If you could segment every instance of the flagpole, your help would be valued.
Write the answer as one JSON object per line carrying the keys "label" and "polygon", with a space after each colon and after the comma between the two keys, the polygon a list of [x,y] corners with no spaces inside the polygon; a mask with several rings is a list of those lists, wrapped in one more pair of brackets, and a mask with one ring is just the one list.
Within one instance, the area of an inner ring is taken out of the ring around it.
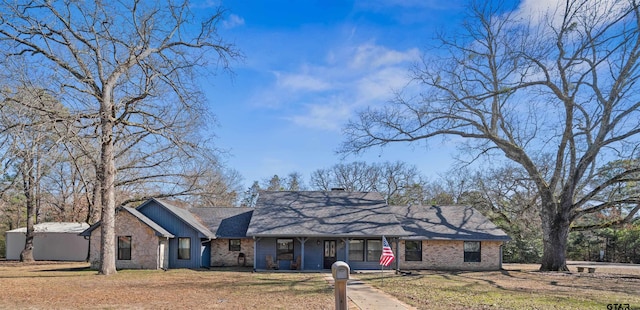
{"label": "flagpole", "polygon": [[381,286],[383,285],[384,275],[384,266],[388,266],[392,263],[395,258],[392,250],[391,247],[384,236],[383,234],[382,239],[382,253],[380,258],[381,272]]}

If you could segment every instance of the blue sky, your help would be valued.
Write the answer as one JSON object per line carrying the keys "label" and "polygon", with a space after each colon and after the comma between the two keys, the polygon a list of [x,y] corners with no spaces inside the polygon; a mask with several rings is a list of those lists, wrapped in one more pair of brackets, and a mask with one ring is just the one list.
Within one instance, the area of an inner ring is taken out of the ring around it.
{"label": "blue sky", "polygon": [[[341,157],[335,153],[343,139],[341,130],[346,121],[362,109],[383,104],[393,97],[392,90],[401,88],[408,82],[410,66],[419,59],[437,30],[446,29],[459,22],[464,13],[463,2],[458,0],[358,1],[223,1],[221,5],[228,10],[227,18],[221,26],[220,33],[224,39],[237,45],[246,57],[242,62],[233,64],[234,77],[220,74],[203,86],[220,126],[215,129],[217,146],[229,151],[225,164],[241,173],[246,187],[255,180],[262,181],[276,174],[282,177],[292,172],[300,172],[306,182],[311,172],[321,168],[328,168],[341,161]],[[395,145],[381,149],[372,149],[359,156],[348,156],[343,162],[361,160],[369,162],[403,161],[416,166],[426,176],[432,179],[451,168],[455,151],[454,141]]]}

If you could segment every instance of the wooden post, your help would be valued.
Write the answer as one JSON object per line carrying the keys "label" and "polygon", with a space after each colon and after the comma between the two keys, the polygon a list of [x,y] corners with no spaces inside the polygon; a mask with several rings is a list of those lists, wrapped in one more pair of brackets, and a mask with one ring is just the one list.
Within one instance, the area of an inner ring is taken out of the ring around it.
{"label": "wooden post", "polygon": [[348,310],[347,289],[347,282],[349,278],[350,268],[348,264],[342,261],[336,261],[332,266],[332,273],[334,280],[335,310]]}

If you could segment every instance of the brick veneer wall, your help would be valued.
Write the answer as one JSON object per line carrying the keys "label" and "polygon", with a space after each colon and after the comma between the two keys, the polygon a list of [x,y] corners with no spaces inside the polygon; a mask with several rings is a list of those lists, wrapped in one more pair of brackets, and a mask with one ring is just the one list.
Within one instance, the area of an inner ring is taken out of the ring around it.
{"label": "brick veneer wall", "polygon": [[239,253],[245,253],[245,266],[252,267],[253,263],[254,243],[253,239],[246,238],[241,240],[241,247],[240,251],[229,251],[229,239],[220,239],[212,240],[211,245],[211,266],[217,267],[224,266],[238,266],[238,259]]}
{"label": "brick veneer wall", "polygon": [[444,240],[422,240],[422,261],[405,261],[405,240],[400,240],[399,249],[396,255],[399,259],[400,269],[426,269],[449,270],[499,270],[501,267],[500,247],[503,242],[495,241],[485,241],[481,242],[481,262],[464,262],[464,252],[463,241]]}
{"label": "brick veneer wall", "polygon": [[[116,214],[115,221],[115,232],[116,238],[115,242],[116,260],[116,269],[159,269],[158,262],[158,246],[160,238],[156,236],[153,230],[126,211],[121,211]],[[100,238],[101,234],[100,227],[92,231],[90,242],[90,260],[91,268],[95,269],[99,268],[100,262]],[[117,260],[117,236],[131,236],[131,260]]]}

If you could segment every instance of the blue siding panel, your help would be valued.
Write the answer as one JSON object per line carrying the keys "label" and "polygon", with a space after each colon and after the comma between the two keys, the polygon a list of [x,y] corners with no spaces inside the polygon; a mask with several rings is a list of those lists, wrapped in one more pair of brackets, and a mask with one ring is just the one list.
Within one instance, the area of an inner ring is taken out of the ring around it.
{"label": "blue siding panel", "polygon": [[256,241],[256,256],[255,269],[267,269],[266,260],[266,255],[272,255],[275,260],[276,254],[276,238],[262,238]]}
{"label": "blue siding panel", "polygon": [[[201,234],[190,226],[154,201],[152,201],[137,210],[174,235],[176,237],[169,240],[169,268],[200,268],[202,263],[201,254],[201,250],[202,242],[207,240],[203,240]],[[186,260],[178,259],[178,238],[186,238],[191,238],[190,260]]]}

